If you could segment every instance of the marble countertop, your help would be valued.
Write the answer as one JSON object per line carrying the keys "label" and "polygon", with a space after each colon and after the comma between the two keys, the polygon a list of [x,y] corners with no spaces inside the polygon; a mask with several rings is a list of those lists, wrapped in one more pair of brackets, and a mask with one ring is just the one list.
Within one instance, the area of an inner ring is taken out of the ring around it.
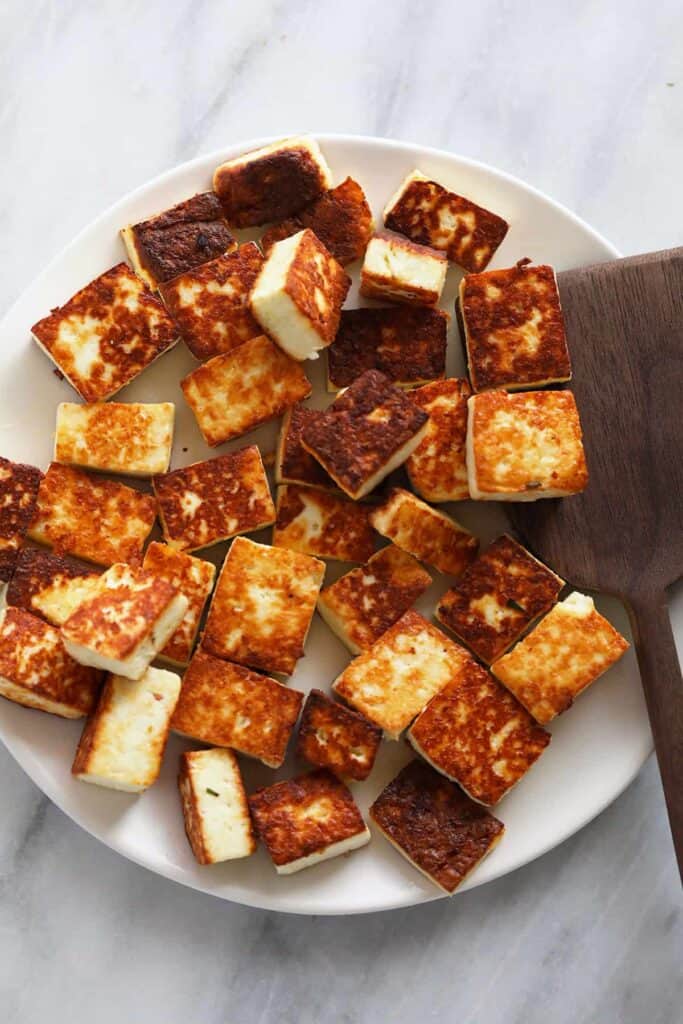
{"label": "marble countertop", "polygon": [[[679,0],[630,0],[542,5],[486,0],[470,5],[317,0],[227,2],[10,2],[0,5],[0,119],[2,135],[0,226],[0,314],[72,236],[113,200],[165,169],[232,140],[303,130],[377,134],[448,148],[519,175],[572,208],[627,253],[682,243],[683,13]],[[452,900],[376,916],[329,919],[280,916],[222,903],[177,886],[125,861],[85,834],[48,802],[0,748],[0,886],[0,999],[6,1024],[144,1021],[148,1024],[329,1024],[456,1020],[463,1024],[643,1024],[674,1024],[683,1001],[683,914],[656,767],[651,760],[628,791],[593,824],[549,855],[501,880]]]}

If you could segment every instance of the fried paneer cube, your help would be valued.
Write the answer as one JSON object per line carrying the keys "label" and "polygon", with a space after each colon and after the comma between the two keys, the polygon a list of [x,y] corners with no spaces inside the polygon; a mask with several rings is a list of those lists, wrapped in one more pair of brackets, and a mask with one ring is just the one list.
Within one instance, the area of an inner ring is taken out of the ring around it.
{"label": "fried paneer cube", "polygon": [[67,652],[58,629],[21,608],[7,607],[0,614],[0,695],[16,703],[67,718],[77,718],[89,713],[95,702],[101,679],[101,673],[76,662]]}
{"label": "fried paneer cube", "polygon": [[327,351],[328,369],[328,390],[333,391],[348,387],[362,373],[370,369],[377,369],[400,387],[411,387],[444,377],[445,373],[448,315],[442,310],[404,306],[381,308],[361,308],[342,311],[340,325],[335,340]]}
{"label": "fried paneer cube", "polygon": [[380,231],[373,236],[367,246],[361,271],[360,294],[366,297],[422,306],[435,306],[439,301],[445,282],[448,264],[445,254],[433,248],[417,244],[404,236],[387,231]]}
{"label": "fried paneer cube", "polygon": [[432,578],[411,555],[391,543],[373,555],[366,564],[347,573],[322,591],[318,599],[318,611],[325,621],[353,654],[358,654],[369,647],[412,606],[431,584]]}
{"label": "fried paneer cube", "polygon": [[545,724],[569,708],[577,696],[617,661],[629,647],[628,643],[595,608],[591,597],[574,591],[563,601],[555,605],[533,630],[509,652],[493,663],[492,672],[540,723]]}
{"label": "fried paneer cube", "polygon": [[172,728],[177,732],[213,746],[229,747],[245,755],[260,760],[269,767],[278,768],[283,762],[289,740],[298,717],[304,697],[302,693],[244,667],[216,658],[200,649],[195,653],[185,674],[180,697],[172,721]]}
{"label": "fried paneer cube", "polygon": [[98,277],[78,292],[64,305],[55,309],[32,327],[33,337],[84,401],[95,402],[109,399],[178,341],[178,331],[163,305],[125,263],[120,263]]}
{"label": "fried paneer cube", "polygon": [[117,562],[139,563],[142,558],[143,546],[156,520],[157,504],[153,498],[121,483],[98,478],[87,472],[53,462],[41,482],[38,493],[36,512],[28,533],[31,539],[52,548],[58,554],[69,554],[104,567]]}
{"label": "fried paneer cube", "polygon": [[339,264],[310,229],[305,229],[278,242],[271,247],[252,289],[250,300],[251,312],[263,329],[289,357],[300,361],[317,358],[318,352],[332,342],[339,326],[340,312],[350,286],[350,279]]}
{"label": "fried paneer cube", "polygon": [[153,478],[154,491],[158,501],[160,518],[165,541],[176,550],[194,551],[210,546],[244,532],[251,532],[272,524],[275,519],[275,510],[258,446],[252,445],[238,451],[187,466]]}
{"label": "fried paneer cube", "polygon": [[249,796],[249,806],[257,832],[266,847],[278,874],[289,874],[366,845],[370,840],[370,833],[349,789],[329,771],[320,769],[296,778],[276,783]]}
{"label": "fried paneer cube", "polygon": [[474,395],[468,401],[467,456],[468,482],[471,497],[476,500],[519,501],[534,501],[542,498],[563,497],[584,490],[588,482],[588,472],[582,440],[582,430],[574,396],[570,391],[549,391],[510,393],[503,391],[492,391]]}
{"label": "fried paneer cube", "polygon": [[477,555],[479,540],[451,517],[433,508],[403,488],[393,488],[384,502],[371,510],[370,519],[375,529],[405,551],[445,573],[458,576]]}
{"label": "fried paneer cube", "polygon": [[134,270],[150,289],[157,289],[159,285],[195,268],[220,255],[235,248],[237,244],[228,227],[220,201],[213,191],[196,195],[144,221],[123,228],[121,234]]}
{"label": "fried paneer cube", "polygon": [[392,471],[402,464],[417,447],[427,433],[428,415],[378,370],[368,370],[359,377],[317,418],[307,425],[302,432],[302,444],[307,451],[314,456],[337,485],[352,498],[358,499],[369,493]]}
{"label": "fried paneer cube", "polygon": [[291,137],[243,154],[220,165],[213,174],[213,188],[220,200],[229,223],[238,228],[250,227],[281,220],[295,214],[332,187],[332,174],[316,141],[305,137]]}
{"label": "fried paneer cube", "polygon": [[234,251],[222,255],[161,285],[160,292],[166,306],[178,327],[182,338],[194,357],[202,361],[233,350],[251,338],[261,335],[262,331],[250,312],[248,301],[250,292],[263,264],[263,256],[255,242],[247,242]]}
{"label": "fried paneer cube", "polygon": [[565,582],[507,534],[496,539],[465,571],[456,583],[442,596],[436,611],[436,618],[484,662],[489,664],[502,655],[538,617],[548,611],[556,601]]}
{"label": "fried paneer cube", "polygon": [[60,403],[57,412],[54,452],[54,462],[102,472],[144,477],[167,471],[170,463],[174,426],[175,406],[168,402],[148,404],[111,402],[88,404]]}
{"label": "fried paneer cube", "polygon": [[382,738],[382,731],[357,713],[331,699],[319,689],[312,689],[309,694],[303,709],[296,750],[297,755],[315,767],[327,768],[340,778],[361,781],[367,778],[373,767]]}
{"label": "fried paneer cube", "polygon": [[216,570],[213,564],[175,549],[166,544],[152,542],[147,548],[142,566],[144,571],[165,580],[187,599],[188,607],[181,621],[158,655],[159,659],[179,667],[185,667],[190,659],[194,646],[202,613],[214,583]]}
{"label": "fried paneer cube", "polygon": [[472,800],[459,788],[419,760],[413,760],[388,784],[370,808],[370,817],[392,845],[432,882],[449,895],[455,891],[502,838],[505,828],[486,808]]}
{"label": "fried paneer cube", "polygon": [[264,334],[251,339],[232,351],[215,357],[195,369],[181,381],[181,388],[207,444],[212,447],[239,436],[280,415],[290,406],[311,395],[311,384],[299,363],[289,357]]}
{"label": "fried paneer cube", "polygon": [[77,749],[71,773],[81,781],[131,793],[141,793],[155,782],[159,774],[169,734],[171,718],[179,696],[181,681],[178,674],[150,666],[137,681],[116,674],[107,677],[96,708],[87,721]]}
{"label": "fried paneer cube", "polygon": [[373,217],[362,188],[354,179],[347,177],[341,184],[323,194],[303,209],[295,216],[273,225],[266,231],[262,239],[263,250],[267,253],[274,243],[290,236],[305,228],[310,228],[334,258],[343,266],[360,259],[373,231]]}
{"label": "fried paneer cube", "polygon": [[212,864],[245,857],[255,852],[256,844],[245,790],[237,758],[231,750],[220,748],[181,753],[178,781],[186,833],[196,860],[203,865]]}
{"label": "fried paneer cube", "polygon": [[15,463],[0,456],[0,584],[10,580],[16,563],[19,551],[35,514],[38,492],[43,474],[39,469],[30,465]]}
{"label": "fried paneer cube", "polygon": [[571,377],[571,368],[556,277],[553,268],[547,265],[531,266],[523,259],[513,268],[464,275],[460,285],[458,311],[461,331],[466,351],[470,379],[475,392],[498,388],[516,390],[568,381]]}
{"label": "fried paneer cube", "polygon": [[7,604],[24,609],[54,625],[60,626],[83,599],[91,595],[97,586],[100,574],[73,560],[61,557],[41,548],[24,548],[19,554],[12,578],[8,586],[6,598]]}
{"label": "fried paneer cube", "polygon": [[296,484],[335,490],[335,484],[314,457],[303,447],[301,439],[305,427],[322,416],[322,411],[295,404],[284,414],[280,430],[275,462],[275,480],[277,484]]}
{"label": "fried paneer cube", "polygon": [[202,648],[210,654],[268,672],[291,674],[304,651],[304,647],[325,570],[324,563],[305,554],[252,542],[248,538],[236,537],[231,546],[220,573],[202,637]]}
{"label": "fried paneer cube", "polygon": [[470,200],[450,191],[418,170],[407,176],[384,210],[384,222],[387,228],[401,233],[414,241],[446,253],[448,258],[468,273],[482,271],[490,261],[506,235],[509,226],[504,219]]}
{"label": "fried paneer cube", "polygon": [[278,488],[277,501],[277,517],[273,532],[273,546],[325,559],[349,562],[365,562],[374,551],[374,535],[370,521],[370,507],[353,502],[341,495],[298,485],[287,485]]}
{"label": "fried paneer cube", "polygon": [[332,685],[336,694],[384,731],[388,739],[396,740],[435,695],[455,677],[458,666],[470,659],[470,655],[415,611],[409,610],[368,649],[350,663]]}
{"label": "fried paneer cube", "polygon": [[62,636],[68,653],[80,663],[136,680],[141,678],[152,661],[174,633],[188,609],[188,599],[165,579],[118,562],[101,576],[94,593],[75,609],[62,626]]}
{"label": "fried paneer cube", "polygon": [[467,403],[471,390],[466,379],[450,378],[429,383],[410,392],[411,399],[429,415],[429,421],[424,439],[406,462],[406,469],[412,488],[428,502],[460,501],[469,498],[466,461]]}

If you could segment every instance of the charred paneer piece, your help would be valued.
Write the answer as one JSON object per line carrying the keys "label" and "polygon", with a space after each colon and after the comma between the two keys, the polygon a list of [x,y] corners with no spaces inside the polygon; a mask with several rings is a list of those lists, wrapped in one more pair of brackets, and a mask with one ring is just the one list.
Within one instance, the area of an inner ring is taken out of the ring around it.
{"label": "charred paneer piece", "polygon": [[429,415],[429,421],[426,434],[423,440],[406,462],[406,469],[412,488],[428,502],[460,501],[469,498],[466,461],[467,403],[471,390],[466,379],[450,378],[426,384],[410,392],[411,399]]}
{"label": "charred paneer piece", "polygon": [[7,604],[26,610],[54,625],[61,625],[81,601],[94,592],[100,574],[71,559],[62,557],[40,548],[25,548],[19,554],[14,572],[7,590]]}
{"label": "charred paneer piece", "polygon": [[436,618],[484,662],[489,664],[502,655],[538,617],[548,611],[556,601],[564,584],[563,580],[530,554],[523,546],[506,534],[496,540],[465,571],[455,585],[442,596],[436,611]]}
{"label": "charred paneer piece", "polygon": [[158,658],[179,667],[187,665],[191,657],[204,607],[213,587],[216,570],[213,564],[175,549],[166,544],[152,542],[147,548],[142,566],[143,570],[166,581],[187,599],[188,607],[180,623],[159,653]]}
{"label": "charred paneer piece", "polygon": [[125,263],[120,263],[98,277],[78,292],[62,306],[56,308],[32,327],[33,337],[85,402],[98,402],[110,398],[177,342],[178,334],[176,326],[160,301]]}
{"label": "charred paneer piece", "polygon": [[375,529],[399,547],[442,572],[458,576],[477,555],[479,540],[451,517],[433,508],[403,488],[393,488],[384,502],[371,510],[370,519]]}
{"label": "charred paneer piece", "polygon": [[509,226],[504,219],[470,200],[451,191],[423,174],[418,169],[407,176],[384,210],[384,222],[387,228],[401,233],[416,242],[445,252],[450,260],[469,273],[482,271],[487,266],[506,235]]}
{"label": "charred paneer piece", "polygon": [[319,689],[312,689],[309,694],[303,709],[296,750],[297,755],[315,767],[327,768],[340,778],[361,781],[366,779],[372,770],[382,738],[382,731],[363,717],[331,699]]}
{"label": "charred paneer piece", "polygon": [[247,857],[256,851],[256,844],[245,790],[237,757],[231,750],[219,748],[181,753],[178,781],[186,833],[194,855],[199,864],[206,865]]}
{"label": "charred paneer piece", "polygon": [[401,235],[386,231],[380,231],[373,236],[367,246],[361,271],[360,294],[366,297],[422,306],[435,306],[439,301],[445,282],[448,265],[446,255],[436,249],[421,245]]}
{"label": "charred paneer piece", "polygon": [[365,562],[374,551],[374,535],[370,521],[370,507],[351,501],[342,495],[302,486],[290,484],[278,488],[276,521],[273,532],[273,546],[331,560],[354,562]]}
{"label": "charred paneer piece", "polygon": [[301,439],[304,429],[308,424],[318,420],[322,415],[322,411],[295,404],[284,414],[280,430],[275,462],[275,480],[277,484],[298,484],[330,490],[336,490],[336,485],[315,458],[303,447]]}
{"label": "charred paneer piece", "polygon": [[60,403],[57,412],[54,453],[54,462],[102,472],[144,477],[167,471],[170,463],[174,428],[175,406],[168,402],[151,404],[110,402],[89,404]]}
{"label": "charred paneer piece", "polygon": [[459,788],[419,760],[413,760],[401,770],[376,799],[369,812],[372,820],[392,845],[432,882],[449,895],[455,891],[502,838],[505,828],[486,808],[472,800]]}
{"label": "charred paneer piece", "polygon": [[30,525],[35,515],[38,491],[43,475],[40,470],[32,466],[13,462],[0,456],[0,584],[9,581],[16,565],[18,554]]}

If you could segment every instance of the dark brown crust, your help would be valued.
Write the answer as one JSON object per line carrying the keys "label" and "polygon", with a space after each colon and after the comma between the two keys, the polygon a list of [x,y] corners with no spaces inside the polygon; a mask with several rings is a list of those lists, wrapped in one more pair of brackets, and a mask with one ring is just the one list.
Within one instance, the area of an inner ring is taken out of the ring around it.
{"label": "dark brown crust", "polygon": [[202,613],[214,583],[215,575],[215,567],[210,563],[155,541],[148,545],[143,562],[143,569],[157,576],[167,580],[189,600],[189,606],[184,618],[165,645],[159,656],[184,665],[191,655]]}
{"label": "dark brown crust", "polygon": [[418,760],[414,760],[404,767],[382,792],[370,808],[370,816],[386,836],[401,849],[412,862],[448,893],[452,893],[489,851],[504,831],[504,825],[485,808],[470,799],[455,785]]}
{"label": "dark brown crust", "polygon": [[338,389],[348,387],[363,371],[376,368],[397,384],[411,385],[444,377],[445,370],[448,316],[443,310],[404,307],[398,308],[375,309],[363,308],[342,311],[339,329],[333,343],[328,350],[328,376],[331,384]]}
{"label": "dark brown crust", "polygon": [[38,492],[43,474],[38,468],[29,465],[12,462],[0,456],[0,583],[9,581],[16,565],[18,552],[23,542],[28,528],[34,516]]}
{"label": "dark brown crust", "polygon": [[323,412],[296,404],[283,419],[281,445],[282,459],[278,469],[277,483],[297,483],[307,486],[320,487],[324,489],[335,489],[335,484],[315,458],[303,448],[301,441],[302,434],[307,425],[319,419]]}
{"label": "dark brown crust", "polygon": [[[369,516],[370,510],[369,506],[356,503],[341,495],[292,484],[278,488],[276,522],[273,533],[273,545],[299,550],[299,542],[306,553],[320,557],[327,557],[342,561],[365,562],[374,552],[374,535]],[[300,537],[294,521],[305,510],[304,498],[318,506],[322,523],[319,534],[315,538],[305,537],[303,525]]]}
{"label": "dark brown crust", "polygon": [[[297,247],[295,259],[291,261],[287,273],[284,289],[323,342],[328,345],[333,341],[338,329],[341,309],[351,284],[351,279],[318,239],[312,231],[305,229]],[[325,306],[322,310],[318,303],[321,296],[325,299]]]}
{"label": "dark brown crust", "polygon": [[449,378],[445,380],[434,381],[410,392],[410,398],[429,415],[430,420],[426,436],[406,462],[405,467],[413,489],[427,501],[463,500],[469,497],[466,466],[467,402],[471,392],[469,383],[463,378]]}
{"label": "dark brown crust", "polygon": [[[256,829],[275,865],[283,865],[315,853],[333,844],[347,839],[364,830],[365,824],[348,788],[330,772],[323,768],[257,791],[249,797],[249,805]],[[323,822],[310,818],[302,822],[297,819],[298,813],[305,812],[307,806],[323,798],[329,806],[329,819]]]}
{"label": "dark brown crust", "polygon": [[45,620],[45,617],[39,609],[33,606],[32,599],[54,583],[57,579],[72,580],[77,578],[96,577],[98,573],[71,559],[65,558],[40,548],[24,548],[19,554],[14,572],[8,587],[6,598],[9,605],[21,608]]}
{"label": "dark brown crust", "polygon": [[213,186],[221,202],[229,224],[238,228],[262,225],[269,222],[282,220],[295,214],[318,197],[324,191],[326,183],[321,174],[320,168],[307,148],[295,146],[268,154],[241,166],[232,167],[227,163],[218,167],[214,173]]}
{"label": "dark brown crust", "polygon": [[[551,570],[531,556],[520,544],[506,534],[493,542],[485,552],[465,571],[456,584],[441,597],[436,613],[437,619],[447,627],[483,661],[489,664],[507,650],[535,619],[553,606],[564,584]],[[495,629],[485,616],[470,606],[485,597],[493,597],[499,607]]]}
{"label": "dark brown crust", "polygon": [[382,730],[357,713],[332,700],[319,689],[312,689],[308,695],[302,714],[296,750],[297,755],[317,767],[328,768],[339,777],[361,781],[367,778],[371,771],[382,739]]}

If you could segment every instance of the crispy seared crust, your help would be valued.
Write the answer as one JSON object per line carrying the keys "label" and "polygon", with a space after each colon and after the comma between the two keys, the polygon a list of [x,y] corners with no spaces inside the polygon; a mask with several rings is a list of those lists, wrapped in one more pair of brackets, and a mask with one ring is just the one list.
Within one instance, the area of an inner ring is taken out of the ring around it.
{"label": "crispy seared crust", "polygon": [[409,492],[401,488],[393,488],[384,502],[371,510],[370,519],[375,529],[402,549],[443,572],[458,576],[476,556],[480,541],[451,517],[431,507]]}
{"label": "crispy seared crust", "polygon": [[522,260],[514,268],[466,275],[461,282],[459,303],[470,377],[473,389],[479,391],[495,388],[517,389],[568,381],[571,377],[571,368],[558,289],[554,270],[549,266],[529,266]]}
{"label": "crispy seared crust", "polygon": [[339,326],[340,312],[351,283],[348,276],[311,230],[305,229],[298,244],[295,259],[290,263],[285,282],[285,290],[297,308],[311,324],[322,341],[328,346],[334,339]]}
{"label": "crispy seared crust", "polygon": [[87,714],[94,705],[101,680],[101,673],[79,664],[70,657],[63,644],[59,631],[39,618],[20,608],[8,607],[0,619],[0,695],[20,704],[69,718],[76,718]]}
{"label": "crispy seared crust", "polygon": [[195,653],[185,674],[181,693],[171,724],[174,730],[211,745],[230,747],[241,753],[259,759],[272,768],[280,767],[284,759],[287,746],[305,695],[256,672],[214,657],[200,649]]}
{"label": "crispy seared crust", "polygon": [[[213,757],[219,755],[226,760],[228,769],[232,778],[231,801],[237,804],[234,816],[244,823],[244,840],[246,849],[238,856],[245,856],[256,851],[256,841],[249,813],[248,802],[242,779],[238,760],[233,752],[227,749],[181,752],[178,782],[186,834],[196,860],[203,865],[216,863],[208,844],[201,806],[201,797],[195,785],[194,770],[200,760],[209,755]],[[215,800],[216,795],[211,794]]]}
{"label": "crispy seared crust", "polygon": [[368,483],[381,473],[402,448],[414,441],[418,443],[429,417],[378,370],[369,370],[364,373],[325,410],[323,416],[307,425],[302,432],[302,444],[320,463],[332,478],[346,493],[355,498],[363,496]]}
{"label": "crispy seared crust", "polygon": [[[161,303],[125,263],[120,263],[104,273],[78,292],[63,306],[56,309],[32,327],[33,336],[74,388],[86,402],[106,400],[127,384],[177,341],[177,328]],[[83,368],[87,353],[89,369]]]}
{"label": "crispy seared crust", "polygon": [[142,569],[157,577],[167,581],[188,599],[188,608],[182,621],[159,654],[159,658],[179,666],[186,665],[190,659],[204,607],[213,586],[216,570],[213,564],[176,550],[166,544],[152,542],[146,549]]}
{"label": "crispy seared crust", "polygon": [[423,440],[406,462],[406,470],[412,486],[421,497],[430,502],[459,501],[469,498],[466,462],[467,400],[472,392],[466,379],[450,378],[446,380],[432,382],[410,392],[411,399],[430,416],[426,434]]}
{"label": "crispy seared crust", "polygon": [[262,332],[251,314],[248,303],[249,293],[263,263],[263,257],[255,242],[247,242],[234,251],[223,255],[162,285],[160,291],[165,304],[177,324],[183,339],[194,356],[201,361],[232,350]]}
{"label": "crispy seared crust", "polygon": [[277,484],[291,483],[327,489],[336,489],[334,483],[315,458],[303,448],[301,440],[304,428],[321,417],[322,411],[305,407],[298,404],[290,408],[285,414],[282,421],[275,465],[275,478]]}
{"label": "crispy seared crust", "polygon": [[209,446],[216,446],[251,430],[263,423],[280,415],[290,406],[311,395],[311,384],[299,363],[289,357],[264,334],[248,340],[233,351],[217,356],[198,367],[181,381],[181,387],[187,402],[194,414],[203,436]]}
{"label": "crispy seared crust", "polygon": [[409,176],[398,196],[384,212],[385,227],[405,235],[414,241],[446,252],[450,259],[468,272],[482,271],[488,264],[507,233],[508,225],[502,218],[471,201],[448,190],[436,182],[426,178],[418,172],[413,172],[417,177]]}
{"label": "crispy seared crust", "polygon": [[141,562],[144,543],[154,524],[158,507],[154,498],[120,483],[102,479],[84,471],[52,463],[39,486],[36,513],[28,533],[31,539],[49,546],[58,554],[69,554],[106,567],[118,561],[134,564]]}
{"label": "crispy seared crust", "polygon": [[452,894],[502,837],[505,826],[485,808],[470,799],[457,786],[445,779],[424,763],[414,760],[404,767],[382,792],[370,808],[370,816],[386,837],[408,860],[446,893]]}
{"label": "crispy seared crust", "polygon": [[316,853],[333,844],[341,842],[365,830],[366,826],[348,788],[330,772],[324,769],[319,769],[295,778],[276,783],[249,796],[249,805],[256,829],[275,865],[284,865]]}
{"label": "crispy seared crust", "polygon": [[17,555],[35,513],[37,495],[43,474],[35,467],[24,464],[14,463],[0,456],[0,582],[10,581],[17,559]]}
{"label": "crispy seared crust", "polygon": [[343,266],[361,258],[373,230],[373,217],[361,186],[348,176],[341,184],[326,192],[295,216],[272,226],[264,233],[261,243],[266,254],[274,243],[292,235],[305,228],[310,228],[336,260]]}
{"label": "crispy seared crust", "polygon": [[[359,291],[365,297],[426,306],[434,306],[439,300],[445,279],[446,271],[446,256],[434,248],[418,244],[405,236],[386,231],[377,231],[370,240],[362,268]],[[419,259],[425,263],[443,263],[443,268],[440,277],[440,282],[431,288],[421,284],[413,275],[406,273],[398,273],[396,268],[391,266],[391,260],[387,258],[391,252],[394,257],[404,254],[407,258]],[[372,271],[370,264],[370,247],[381,246],[386,254],[384,259],[380,261],[382,268],[381,272]]]}
{"label": "crispy seared crust", "polygon": [[540,723],[545,724],[569,708],[577,696],[601,675],[625,653],[630,645],[595,608],[591,598],[574,593],[554,607],[528,635],[509,653],[494,662],[491,670]]}
{"label": "crispy seared crust", "polygon": [[253,531],[274,523],[275,511],[258,447],[252,445],[235,452],[197,463],[153,478],[153,486],[158,502],[164,537],[168,544],[177,549],[190,551],[204,548],[240,533]]}
{"label": "crispy seared crust", "polygon": [[8,604],[28,611],[46,621],[50,621],[44,613],[40,606],[41,597],[62,586],[69,581],[81,579],[96,579],[100,574],[72,560],[58,556],[44,549],[36,548],[25,548],[19,554],[14,572],[8,587],[6,598]]}
{"label": "crispy seared crust", "polygon": [[328,768],[337,776],[358,781],[366,779],[371,772],[382,738],[382,731],[357,713],[332,700],[319,689],[312,689],[308,695],[302,714],[296,750],[297,755],[317,767]]}
{"label": "crispy seared crust", "polygon": [[503,686],[469,656],[458,667],[452,680],[432,699],[413,724],[408,733],[409,742],[437,770],[459,784],[470,797],[486,805],[494,805],[517,783],[547,747],[551,738]]}
{"label": "crispy seared crust", "polygon": [[304,651],[304,645],[325,571],[325,564],[305,554],[255,543],[243,537],[236,537],[231,546],[220,574],[202,637],[202,648],[211,654],[264,671],[291,674]]}
{"label": "crispy seared crust", "polygon": [[565,582],[508,535],[503,535],[493,542],[463,574],[456,584],[442,596],[436,612],[437,619],[447,627],[483,661],[489,664],[505,652],[536,618],[551,609]]}
{"label": "crispy seared crust", "polygon": [[391,544],[373,555],[364,566],[352,570],[321,592],[318,601],[318,608],[322,616],[354,654],[368,648],[413,605],[415,601],[431,584],[432,578],[411,555]]}
{"label": "crispy seared crust", "polygon": [[107,402],[88,404],[60,403],[57,412],[54,457],[56,462],[98,471],[135,476],[149,476],[156,472],[166,471],[170,462],[174,424],[175,408],[172,403],[155,403],[151,404]]}
{"label": "crispy seared crust", "polygon": [[328,365],[328,382],[331,390],[346,388],[363,372],[370,369],[377,369],[399,386],[412,386],[445,376],[446,336],[449,317],[443,310],[412,308],[404,306],[397,308],[362,308],[342,311],[339,329],[333,343],[327,351]]}
{"label": "crispy seared crust", "polygon": [[306,554],[339,561],[365,562],[374,551],[374,536],[369,516],[369,507],[351,501],[344,496],[298,485],[287,485],[278,488],[277,501],[277,516],[273,534],[273,545]]}

